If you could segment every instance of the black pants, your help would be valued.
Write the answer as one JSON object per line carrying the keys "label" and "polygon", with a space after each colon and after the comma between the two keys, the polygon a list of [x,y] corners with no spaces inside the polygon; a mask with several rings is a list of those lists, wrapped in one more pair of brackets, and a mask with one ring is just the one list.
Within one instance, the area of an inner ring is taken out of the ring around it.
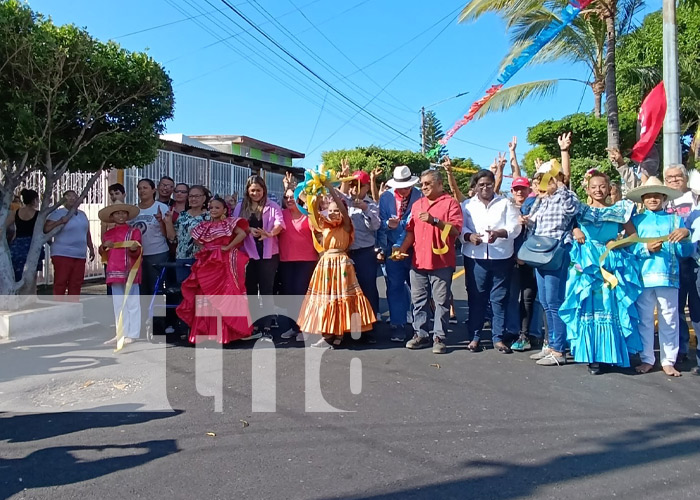
{"label": "black pants", "polygon": [[358,282],[363,293],[367,298],[376,316],[379,317],[379,295],[377,287],[377,259],[373,246],[349,251],[348,255],[353,261]]}
{"label": "black pants", "polygon": [[[296,296],[296,299],[285,298],[286,301],[293,302],[300,305],[308,289],[313,274],[316,267],[317,261],[295,261],[291,262],[279,262],[278,278],[280,285],[280,294],[286,296]],[[284,332],[291,328],[298,332],[301,331],[295,321],[298,316],[294,316],[299,312],[295,307],[293,312],[288,309],[288,314],[292,314],[292,316],[281,316],[279,319],[280,330]],[[279,305],[285,308],[285,303]]]}
{"label": "black pants", "polygon": [[[279,263],[279,255],[277,254],[268,259],[249,260],[246,269],[246,277],[245,281],[247,294],[250,296],[249,305],[252,319],[254,323],[260,324],[264,328],[269,328],[272,322],[272,318],[271,314],[274,314],[274,301],[273,297],[275,278]],[[262,302],[262,307],[258,298],[258,293]]]}

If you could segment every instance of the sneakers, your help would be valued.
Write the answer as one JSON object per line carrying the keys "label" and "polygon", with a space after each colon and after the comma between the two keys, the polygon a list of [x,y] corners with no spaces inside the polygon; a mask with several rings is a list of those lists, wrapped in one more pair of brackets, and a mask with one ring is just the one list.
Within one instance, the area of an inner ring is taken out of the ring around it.
{"label": "sneakers", "polygon": [[240,339],[244,341],[255,340],[259,339],[262,337],[262,333],[259,331],[254,331],[253,334],[247,337]]}
{"label": "sneakers", "polygon": [[457,324],[458,322],[458,320],[456,316],[451,316],[449,319],[449,323],[452,324]]}
{"label": "sneakers", "polygon": [[284,339],[289,339],[297,336],[297,332],[295,332],[293,328],[290,328],[290,329],[281,334],[281,338]]}
{"label": "sneakers", "polygon": [[413,338],[406,343],[406,348],[411,349],[420,349],[428,346],[430,341],[428,337],[422,337],[418,334],[414,334]]}
{"label": "sneakers", "polygon": [[529,339],[527,335],[521,334],[517,340],[510,346],[513,351],[523,352],[531,349],[531,344]]}
{"label": "sneakers", "polygon": [[551,350],[548,345],[549,344],[543,344],[542,349],[538,352],[530,356],[530,359],[537,360],[541,359],[550,354]]}
{"label": "sneakers", "polygon": [[537,361],[536,364],[542,366],[558,366],[566,364],[566,359],[565,355],[557,356],[551,351],[550,353]]}
{"label": "sneakers", "polygon": [[390,340],[393,342],[405,342],[406,340],[405,332],[405,328],[402,324],[402,326],[391,325],[391,336]]}
{"label": "sneakers", "polygon": [[442,354],[446,353],[446,347],[442,339],[438,337],[434,339],[432,351],[435,354]]}

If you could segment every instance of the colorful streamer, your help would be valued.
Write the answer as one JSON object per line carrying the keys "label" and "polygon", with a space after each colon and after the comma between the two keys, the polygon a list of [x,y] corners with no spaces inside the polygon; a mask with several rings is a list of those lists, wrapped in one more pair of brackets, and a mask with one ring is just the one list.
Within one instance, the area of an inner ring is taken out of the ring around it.
{"label": "colorful streamer", "polygon": [[[122,350],[125,344],[125,338],[123,328],[123,315],[126,304],[128,298],[135,279],[141,265],[142,257],[142,253],[140,250],[138,257],[134,261],[127,277],[127,281],[125,285],[124,297],[119,312],[116,323],[116,328],[117,344],[115,352],[118,352]],[[113,248],[122,248],[127,249],[127,252],[133,244],[137,244],[140,249],[141,247],[141,243],[134,240],[127,240],[119,242],[115,242]]]}
{"label": "colorful streamer", "polygon": [[[328,169],[322,164],[314,170],[305,170],[304,180],[297,186],[294,192],[294,197],[297,201],[303,192],[306,196],[306,208],[298,205],[300,211],[309,216],[309,220],[313,229],[320,232],[321,230],[318,222],[319,216],[316,212],[316,198],[328,193],[325,183],[329,180],[332,185],[336,186],[347,179],[338,179],[334,171]],[[312,236],[315,248],[320,253],[324,250],[315,237]]]}
{"label": "colorful streamer", "polygon": [[544,29],[539,33],[533,42],[524,49],[503,71],[497,79],[497,84],[488,89],[485,96],[473,103],[467,114],[450,129],[440,141],[440,144],[444,146],[458,130],[472,120],[477,112],[523,67],[546,45],[554,39],[565,27],[569,25],[580,12],[594,0],[572,0],[569,4],[561,10],[560,19],[555,19]]}

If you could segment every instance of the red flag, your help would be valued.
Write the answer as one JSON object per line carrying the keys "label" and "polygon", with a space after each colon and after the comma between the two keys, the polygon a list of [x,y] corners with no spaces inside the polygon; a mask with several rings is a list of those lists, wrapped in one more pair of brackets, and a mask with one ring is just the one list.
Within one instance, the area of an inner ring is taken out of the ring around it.
{"label": "red flag", "polygon": [[664,83],[662,81],[648,94],[642,103],[638,117],[640,125],[640,138],[633,148],[630,157],[632,160],[638,163],[644,160],[649,153],[655,142],[662,127],[667,107]]}

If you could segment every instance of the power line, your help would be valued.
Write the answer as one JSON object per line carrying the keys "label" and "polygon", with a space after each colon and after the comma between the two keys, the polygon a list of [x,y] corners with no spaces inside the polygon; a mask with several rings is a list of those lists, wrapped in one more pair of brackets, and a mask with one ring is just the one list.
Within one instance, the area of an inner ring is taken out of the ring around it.
{"label": "power line", "polygon": [[[322,96],[308,87],[301,82],[291,85],[284,79],[279,76],[274,72],[269,70],[253,58],[247,58],[248,61],[276,81],[312,104],[318,107],[318,103],[304,93],[300,91],[298,87],[302,87],[311,94],[319,98]],[[252,38],[259,43],[286,64],[306,78],[310,78],[298,68],[272,50],[255,37]],[[197,24],[205,31],[217,39],[222,40],[221,36],[214,32],[207,26],[196,19],[192,21]],[[240,38],[239,42],[245,46],[249,51],[259,56],[262,61],[266,57],[249,44]],[[170,0],[165,0],[172,6],[180,12],[187,15],[180,7]],[[227,31],[226,27],[220,24],[217,20],[207,16],[209,20],[221,28]],[[224,41],[225,45],[238,53],[241,51],[232,46],[228,41]],[[201,12],[203,10],[186,0],[189,5]],[[233,19],[229,18],[239,27],[240,27]],[[337,115],[330,113],[340,119],[343,119]],[[337,108],[341,113],[345,112]]]}
{"label": "power line", "polygon": [[[361,68],[344,52],[337,46],[331,38],[330,38],[313,23],[300,7],[295,4],[293,0],[287,0],[311,26],[319,34],[339,53],[358,70],[371,82],[375,84],[378,88],[382,86],[380,84]],[[400,108],[406,112],[413,113],[413,111],[405,105],[398,99],[389,93],[386,94],[400,104]],[[393,107],[399,108],[387,102],[380,99],[377,100]]]}
{"label": "power line", "polygon": [[174,21],[143,29],[114,37],[113,36],[112,40],[116,40],[121,38],[125,38],[133,35],[142,33],[173,25],[206,15],[208,13],[203,13],[195,16],[191,16],[187,17]]}
{"label": "power line", "polygon": [[313,139],[315,135],[316,130],[321,118],[324,108],[326,100],[328,93],[325,94],[323,103],[315,124],[313,129],[309,140],[307,145],[305,149],[308,150],[308,149],[311,145]]}
{"label": "power line", "polygon": [[[250,33],[248,33],[254,40],[262,45],[266,49],[271,52],[274,56],[278,58],[284,63],[290,66],[293,71],[297,71],[304,77],[309,79],[313,83],[327,91],[326,87],[322,85],[287,59],[283,57]],[[229,16],[224,12],[220,11],[223,15],[237,26],[241,27],[239,23],[234,19]],[[352,107],[348,105],[345,101],[339,99],[339,102],[347,106]],[[218,21],[214,21],[225,30],[227,29],[224,26],[219,24]],[[205,0],[208,4],[213,5],[210,0]],[[313,91],[307,87],[304,87],[308,90],[313,93]],[[374,122],[370,122],[373,127],[374,129]],[[184,0],[188,3],[190,3],[189,0]],[[318,98],[321,95],[316,94]],[[239,40],[245,44],[243,40]],[[338,110],[342,113],[345,112]]]}
{"label": "power line", "polygon": [[[330,73],[342,79],[342,75],[330,64],[316,53],[283,25],[276,20],[272,14],[263,7],[255,0],[251,0],[251,5],[261,14],[272,21],[293,43]],[[371,96],[371,93],[365,90],[350,79],[346,79],[342,81],[362,94]],[[398,116],[389,110],[377,105],[380,110],[393,117],[399,120],[405,120],[405,118]]]}
{"label": "power line", "polygon": [[[406,135],[377,116],[373,113],[365,109],[352,99],[339,90],[333,85],[300,60],[264,31],[253,22],[238,9],[226,0],[221,0],[226,6],[247,23],[250,25],[259,33],[318,80],[328,87],[332,91],[367,115],[371,117],[386,127],[402,135]],[[413,140],[410,137],[406,136],[409,140]]]}
{"label": "power line", "polygon": [[[418,57],[418,56],[443,34],[452,23],[452,19],[449,19],[447,24],[422,48],[409,60],[389,82],[387,82],[377,95],[381,94],[387,87],[397,79],[399,75],[411,65]],[[361,110],[359,110],[347,120],[337,129],[311,151],[308,153],[310,154],[314,152],[334,136],[351,121],[354,119]],[[374,98],[365,105],[365,106],[369,105]],[[400,135],[405,136],[407,135],[401,132]]]}
{"label": "power line", "polygon": [[[242,32],[235,33],[225,38],[203,46],[196,49],[185,54],[182,54],[163,63],[164,64],[168,64],[184,57],[187,57],[204,50],[219,44],[225,41],[236,37],[244,33],[248,33],[253,30],[242,28]],[[319,2],[320,0],[312,0],[302,7],[307,7]],[[295,12],[293,9],[278,16],[280,18],[284,17]],[[364,0],[352,8],[351,9],[369,1],[370,0]],[[217,8],[209,13],[210,14],[221,11]],[[334,16],[322,22],[326,22],[337,17]],[[268,24],[264,20],[261,24]],[[304,33],[303,31],[298,34]],[[341,13],[337,15],[343,15]]]}

